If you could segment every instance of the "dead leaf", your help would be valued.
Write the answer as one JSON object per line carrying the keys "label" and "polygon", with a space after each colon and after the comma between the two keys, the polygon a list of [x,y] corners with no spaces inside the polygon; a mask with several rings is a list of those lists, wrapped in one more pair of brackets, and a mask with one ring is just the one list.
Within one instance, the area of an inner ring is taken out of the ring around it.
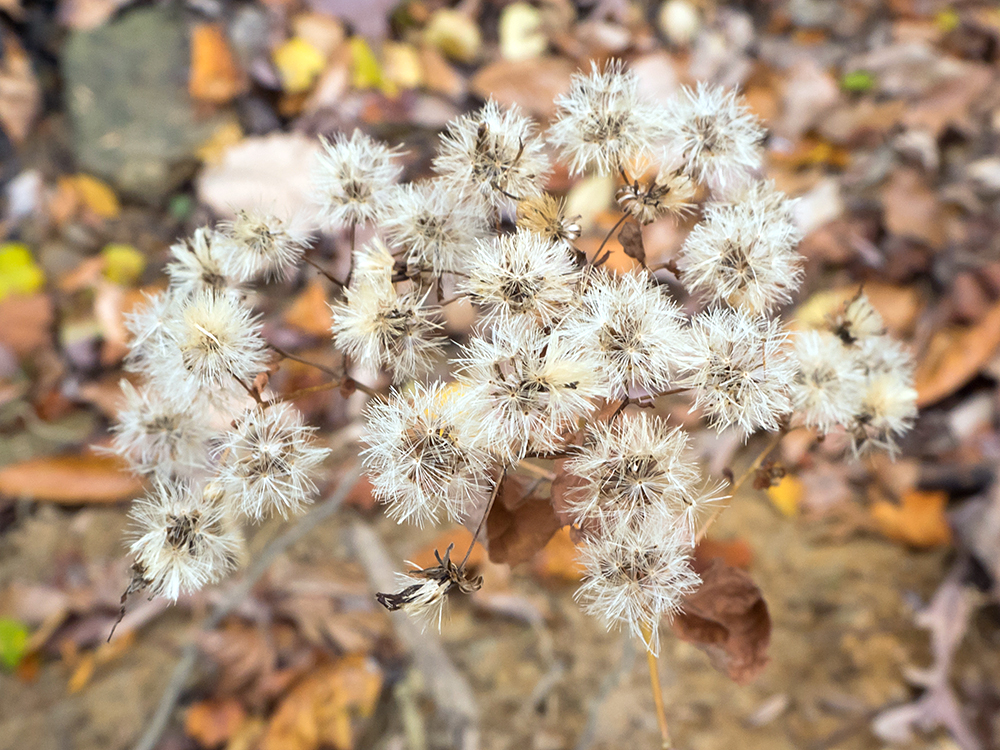
{"label": "dead leaf", "polygon": [[886,227],[894,235],[916,239],[935,249],[943,247],[946,239],[941,207],[938,201],[937,193],[927,185],[919,171],[911,168],[900,168],[893,171],[888,183],[883,190],[882,200]]}
{"label": "dead leaf", "polygon": [[503,480],[503,486],[486,522],[489,556],[491,562],[502,563],[512,566],[531,560],[547,543],[562,525],[554,511],[550,499],[528,494],[528,489],[519,477],[508,476]]}
{"label": "dead leaf", "polygon": [[709,568],[714,560],[720,560],[728,566],[748,571],[754,556],[751,546],[743,539],[717,540],[710,538],[705,538],[698,542],[694,549],[692,556],[692,566],[699,574]]}
{"label": "dead leaf", "polygon": [[[424,547],[416,554],[411,557],[410,561],[418,568],[427,568],[438,564],[435,555],[435,550],[443,554],[450,544],[455,546],[452,555],[453,559],[462,560],[472,540],[472,532],[462,527],[455,527],[435,537],[431,544]],[[485,548],[477,542],[470,553],[467,563],[468,567],[477,567],[482,565],[486,560]]]}
{"label": "dead leaf", "polygon": [[126,464],[116,456],[87,453],[79,455],[69,455],[37,458],[6,466],[0,469],[0,495],[42,501],[73,504],[102,503],[114,503],[135,497],[143,489],[141,480],[128,472]]}
{"label": "dead leaf", "polygon": [[586,485],[586,480],[566,470],[566,459],[559,459],[554,462],[555,477],[551,485],[551,503],[557,516],[564,526],[572,523],[573,517],[570,511],[570,506],[577,492]]}
{"label": "dead leaf", "polygon": [[932,338],[918,364],[915,375],[915,385],[918,393],[917,404],[922,407],[932,404],[953,393],[970,381],[978,372],[992,360],[1000,344],[1000,303],[996,303],[979,323],[970,327],[952,327],[937,332]]}
{"label": "dead leaf", "polygon": [[192,29],[190,42],[191,54],[190,70],[188,86],[191,97],[198,100],[215,104],[223,104],[229,102],[246,89],[247,81],[235,59],[222,26],[216,23],[199,23]]}
{"label": "dead leaf", "polygon": [[226,743],[237,734],[247,719],[247,714],[239,701],[230,698],[218,700],[206,700],[195,703],[186,710],[184,721],[185,733],[196,741],[201,747],[209,749],[218,747]]}
{"label": "dead leaf", "polygon": [[572,538],[570,527],[565,526],[556,532],[541,551],[534,557],[533,566],[535,573],[543,578],[571,582],[576,582],[580,580],[584,572],[584,568],[580,561],[577,547]]}
{"label": "dead leaf", "polygon": [[547,120],[555,113],[556,107],[554,99],[568,91],[571,77],[577,67],[563,57],[543,57],[538,59],[517,61],[501,60],[482,67],[471,80],[472,91],[484,99],[491,97],[506,106],[518,105],[531,114]]}
{"label": "dead leaf", "polygon": [[54,317],[54,312],[51,298],[46,294],[34,294],[32,295],[13,295],[0,300],[0,319],[3,323],[0,327],[0,344],[10,348],[18,357],[23,357],[49,344],[51,340],[51,328]]}
{"label": "dead leaf", "polygon": [[0,125],[15,144],[20,144],[26,139],[41,104],[41,90],[33,71],[30,59],[13,34],[2,34],[3,55],[0,59]]}
{"label": "dead leaf", "polygon": [[912,490],[904,494],[898,504],[883,499],[875,501],[871,508],[871,515],[880,531],[889,538],[904,542],[909,545],[923,548],[949,544],[952,538],[945,511],[948,499],[947,493],[940,491],[926,491]]}
{"label": "dead leaf", "polygon": [[739,684],[746,684],[755,678],[768,663],[767,650],[770,640],[771,622],[767,606],[759,589],[747,573],[717,559],[701,574],[703,582],[699,589],[685,599],[682,612],[673,619],[673,630],[678,637],[701,648],[708,654],[714,666]]}
{"label": "dead leaf", "polygon": [[286,323],[314,336],[328,336],[331,324],[331,313],[327,302],[326,289],[323,282],[315,278],[309,282],[304,290],[298,294],[291,306],[285,311],[283,318]]}
{"label": "dead leaf", "polygon": [[626,255],[645,265],[646,256],[643,243],[642,230],[638,225],[632,222],[626,222],[618,234],[618,238]]}
{"label": "dead leaf", "polygon": [[373,660],[360,655],[351,655],[333,664],[317,670],[302,681],[281,702],[272,717],[260,744],[261,750],[315,750],[330,747],[340,750],[351,750],[354,742],[356,720],[368,717],[373,710],[380,694],[382,683],[381,673]]}
{"label": "dead leaf", "polygon": [[989,66],[963,63],[963,73],[941,84],[920,101],[908,108],[902,116],[902,123],[909,128],[921,128],[929,131],[936,137],[940,136],[949,125],[965,130],[973,130],[974,126],[970,116],[974,105],[989,87],[993,80],[993,71]]}

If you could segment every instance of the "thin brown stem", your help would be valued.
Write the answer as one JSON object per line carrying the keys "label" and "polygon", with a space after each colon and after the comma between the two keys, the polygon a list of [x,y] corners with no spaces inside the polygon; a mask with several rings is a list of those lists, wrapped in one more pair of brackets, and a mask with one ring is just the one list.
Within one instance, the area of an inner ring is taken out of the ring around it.
{"label": "thin brown stem", "polygon": [[624,214],[615,224],[608,233],[597,250],[594,256],[594,265],[597,266],[603,265],[609,255],[602,258],[601,253],[606,245],[614,234],[619,228],[628,218],[630,214]]}
{"label": "thin brown stem", "polygon": [[284,359],[288,359],[320,370],[334,377],[340,377],[340,373],[324,365],[301,358],[286,351],[273,344],[269,344],[270,348],[272,349]]}
{"label": "thin brown stem", "polygon": [[496,481],[492,490],[491,495],[485,508],[481,518],[473,535],[468,548],[458,568],[463,569],[471,554],[473,548],[486,522],[487,518],[498,495],[502,484],[506,476],[507,468],[505,467]]}
{"label": "thin brown stem", "polygon": [[232,376],[239,384],[255,401],[259,405],[265,404],[259,392],[256,387],[251,387],[240,378],[230,371]]}
{"label": "thin brown stem", "polygon": [[339,389],[344,386],[349,384],[354,388],[373,398],[377,398],[381,396],[379,392],[371,388],[348,377],[338,380],[299,389],[279,397],[274,398],[262,403],[264,408],[281,403],[284,403],[302,397],[316,393]]}
{"label": "thin brown stem", "polygon": [[767,444],[743,473],[731,485],[728,498],[719,504],[696,535],[695,543],[703,540],[711,526],[728,506],[739,490],[751,476],[755,474],[767,457],[779,444],[785,435],[789,432],[789,428],[785,426],[771,436]]}
{"label": "thin brown stem", "polygon": [[304,256],[303,261],[317,270],[330,281],[342,289],[346,288],[346,285],[317,263],[309,258]]}
{"label": "thin brown stem", "polygon": [[[661,736],[661,750],[670,750],[673,746],[670,735],[663,698],[662,689],[659,674],[658,657],[647,645],[646,654],[653,699],[659,728]],[[652,627],[643,625],[642,630],[644,638],[648,643],[652,643],[653,633]]]}

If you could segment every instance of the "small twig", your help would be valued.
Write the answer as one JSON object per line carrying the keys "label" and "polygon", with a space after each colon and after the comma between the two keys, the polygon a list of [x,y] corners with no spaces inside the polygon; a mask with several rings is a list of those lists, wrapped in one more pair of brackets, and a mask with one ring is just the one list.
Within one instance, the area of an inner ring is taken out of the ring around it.
{"label": "small twig", "polygon": [[154,750],[168,724],[198,657],[198,635],[212,630],[245,599],[253,587],[279,555],[303,538],[320,523],[334,514],[354,487],[360,477],[360,468],[356,465],[348,469],[329,498],[313,507],[309,512],[299,518],[282,534],[271,541],[255,559],[240,582],[228,591],[212,614],[206,617],[186,645],[147,728],[135,746],[135,750]]}
{"label": "small twig", "polygon": [[783,426],[778,432],[774,433],[767,444],[741,476],[732,483],[729,493],[729,497],[718,505],[697,534],[695,540],[696,544],[704,539],[709,529],[719,516],[729,505],[733,498],[742,486],[760,467],[769,454],[776,448],[782,439],[789,431],[788,426]]}
{"label": "small twig", "polygon": [[491,495],[476,529],[473,535],[468,548],[458,568],[463,569],[470,556],[477,539],[485,524],[488,516],[506,476],[507,469],[505,466],[499,478],[496,481],[492,490]]}
{"label": "small twig", "polygon": [[355,389],[373,398],[382,398],[382,394],[375,390],[349,377],[344,377],[339,380],[299,389],[279,397],[273,398],[261,404],[264,409],[277,404],[283,403],[316,393],[338,389],[348,384]]}
{"label": "small twig", "polygon": [[330,281],[342,289],[346,289],[346,284],[337,278],[310,258],[304,256],[303,258],[304,262],[310,265],[317,270]]}
{"label": "small twig", "polygon": [[335,377],[340,377],[341,374],[333,369],[321,364],[294,355],[284,350],[273,344],[269,344],[270,348],[282,357],[305,365],[313,367]]}
{"label": "small twig", "polygon": [[628,218],[630,214],[624,214],[615,224],[608,233],[597,250],[594,256],[595,260],[593,266],[598,267],[604,263],[610,255],[610,249],[602,259],[601,253],[607,243],[608,243],[615,232]]}
{"label": "small twig", "polygon": [[555,473],[533,464],[525,460],[521,460],[518,464],[518,467],[542,479],[553,482],[556,477]]}
{"label": "small twig", "polygon": [[258,390],[254,387],[248,385],[240,378],[230,371],[232,376],[239,384],[255,401],[259,405],[264,405],[264,402]]}
{"label": "small twig", "polygon": [[[646,650],[647,662],[656,714],[661,737],[661,750],[670,750],[673,746],[671,741],[663,699],[662,690],[659,674],[659,664],[657,655],[647,646]],[[651,627],[642,626],[643,636],[648,643],[652,643],[653,633]]]}

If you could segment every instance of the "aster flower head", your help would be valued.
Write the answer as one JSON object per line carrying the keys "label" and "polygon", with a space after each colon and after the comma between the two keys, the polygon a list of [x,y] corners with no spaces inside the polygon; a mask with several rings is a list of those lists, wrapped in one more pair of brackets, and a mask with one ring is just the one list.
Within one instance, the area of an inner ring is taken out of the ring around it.
{"label": "aster flower head", "polygon": [[346,290],[345,300],[332,305],[333,319],[332,328],[335,344],[358,364],[372,369],[389,368],[396,382],[418,376],[429,369],[443,343],[437,335],[440,325],[433,318],[437,309],[425,306],[427,293],[411,292],[398,293],[391,282],[379,278],[376,274],[356,273],[354,283]]}
{"label": "aster flower head", "polygon": [[859,290],[858,294],[846,302],[839,310],[828,316],[825,322],[825,328],[835,335],[846,347],[860,347],[870,340],[879,338],[886,332],[881,316],[873,307],[865,294]]}
{"label": "aster flower head", "polygon": [[836,425],[847,425],[859,410],[864,390],[865,376],[855,357],[833,334],[819,331],[802,331],[795,336],[794,356],[797,368],[791,391],[793,405],[796,413],[800,415],[807,426],[816,428],[823,433],[829,433]]}
{"label": "aster flower head", "polygon": [[693,208],[697,188],[689,176],[680,170],[666,168],[660,170],[655,178],[649,183],[643,183],[638,180],[627,183],[616,192],[616,200],[623,211],[632,215],[641,225],[648,225],[665,214],[681,217],[689,213]]}
{"label": "aster flower head", "polygon": [[386,197],[386,211],[380,225],[390,243],[406,252],[406,264],[410,272],[428,272],[434,275],[451,271],[464,271],[477,241],[487,236],[488,230],[481,206],[454,194],[447,186],[442,178],[395,187]]}
{"label": "aster flower head", "polygon": [[129,371],[149,374],[159,369],[177,353],[168,333],[168,322],[178,314],[180,304],[174,294],[168,291],[152,295],[143,292],[143,301],[124,316],[126,329],[130,335],[129,352],[125,360],[125,368]]}
{"label": "aster flower head", "polygon": [[219,235],[209,227],[197,228],[189,240],[182,240],[169,247],[173,259],[166,267],[171,289],[179,298],[190,297],[205,291],[221,292],[235,286],[235,281],[224,271],[224,257],[225,251]]}
{"label": "aster flower head", "polygon": [[308,243],[309,233],[299,226],[299,220],[287,221],[261,211],[239,210],[233,220],[219,223],[216,240],[221,246],[221,267],[225,274],[241,282],[247,282],[262,276],[268,279],[287,278],[298,264]]}
{"label": "aster flower head", "polygon": [[738,203],[718,203],[707,207],[704,220],[694,227],[684,243],[678,262],[682,283],[691,292],[701,294],[713,302],[721,302],[754,314],[768,313],[778,305],[789,301],[803,279],[802,258],[794,249],[802,236],[787,212],[770,210],[764,201],[745,200]]}
{"label": "aster flower head", "polygon": [[243,538],[213,491],[184,481],[156,479],[147,497],[135,502],[129,514],[133,523],[133,539],[130,549],[144,582],[152,595],[159,595],[175,601],[180,594],[193,592],[218,579],[236,567],[243,553]]}
{"label": "aster flower head", "polygon": [[581,450],[566,463],[566,470],[584,481],[570,505],[576,522],[583,525],[588,518],[601,514],[606,518],[617,517],[631,520],[638,524],[653,523],[662,528],[676,525],[691,530],[697,512],[704,506],[706,498],[701,491],[701,472],[686,452],[688,436],[683,430],[670,428],[658,418],[626,413],[609,422],[590,425]]}
{"label": "aster flower head", "polygon": [[422,525],[443,515],[453,521],[461,521],[478,502],[486,499],[490,485],[491,456],[475,444],[475,436],[480,427],[482,409],[469,395],[468,389],[457,384],[424,386],[416,382],[410,390],[393,394],[387,402],[374,401],[369,404],[363,441],[368,445],[362,456],[372,482],[374,496],[388,506],[388,515],[400,522],[407,521]]}
{"label": "aster flower head", "polygon": [[276,513],[285,518],[301,512],[303,506],[311,501],[316,489],[313,477],[329,451],[314,443],[315,428],[304,425],[300,413],[288,403],[277,403],[265,409],[255,407],[246,411],[223,437],[217,449],[220,459],[217,483],[241,513],[256,521]]}
{"label": "aster flower head", "polygon": [[414,568],[405,574],[396,574],[401,591],[392,594],[380,593],[376,595],[377,601],[390,611],[403,611],[425,625],[435,623],[440,631],[449,594],[458,591],[464,594],[471,594],[481,588],[483,581],[481,576],[470,576],[463,565],[457,565],[449,558],[454,545],[449,545],[443,558],[436,550],[435,555],[438,565],[423,569],[409,563]]}
{"label": "aster flower head", "polygon": [[621,399],[637,388],[653,394],[665,390],[686,362],[688,355],[687,335],[679,309],[651,281],[647,271],[638,270],[618,275],[597,271],[587,279],[578,310],[567,319],[564,326],[568,338],[574,345],[597,353],[609,385],[609,397]]}
{"label": "aster flower head", "polygon": [[617,173],[629,164],[650,156],[654,144],[663,136],[664,109],[639,95],[637,77],[634,72],[624,70],[622,61],[614,60],[601,70],[593,63],[590,75],[575,74],[571,81],[569,93],[556,98],[557,113],[548,133],[549,142],[558,147],[575,175],[591,169],[602,175]]}
{"label": "aster flower head", "polygon": [[908,373],[898,371],[874,372],[867,378],[859,410],[848,425],[848,432],[852,440],[852,449],[856,457],[876,449],[884,450],[893,455],[898,451],[897,440],[912,428],[917,413],[916,402],[917,394]]}
{"label": "aster flower head", "polygon": [[244,387],[252,384],[257,375],[266,369],[268,358],[266,345],[261,336],[260,319],[244,306],[235,294],[204,291],[199,293],[168,319],[165,331],[176,354],[151,374],[153,384],[171,401],[180,404],[188,404],[208,398],[245,395]]}
{"label": "aster flower head", "polygon": [[468,278],[460,282],[458,290],[469,295],[472,301],[486,308],[486,320],[503,320],[514,318],[526,323],[554,324],[563,316],[575,298],[581,275],[566,245],[553,243],[539,235],[525,230],[519,230],[514,233],[499,236],[489,241],[480,241],[470,261]]}
{"label": "aster flower head", "polygon": [[442,137],[438,154],[433,163],[434,170],[452,185],[454,191],[462,195],[478,195],[490,206],[499,207],[541,192],[541,185],[551,166],[535,123],[521,114],[518,108],[503,109],[491,99],[476,113],[462,116],[451,122]]}
{"label": "aster flower head", "polygon": [[165,476],[190,474],[206,465],[208,442],[213,433],[202,412],[190,405],[180,406],[167,400],[156,390],[149,388],[137,389],[128,381],[123,379],[120,384],[125,401],[124,407],[118,414],[111,450],[126,459],[135,473],[145,474],[155,472]]}
{"label": "aster flower head", "polygon": [[380,219],[383,215],[382,204],[388,190],[398,179],[403,169],[396,161],[397,151],[369,137],[356,129],[349,138],[339,133],[332,141],[322,140],[322,151],[313,167],[313,181],[322,217],[331,227],[359,225]]}
{"label": "aster flower head", "polygon": [[517,207],[517,228],[532,232],[553,243],[563,243],[570,245],[578,239],[582,232],[578,216],[570,217],[566,215],[566,202],[547,193],[537,196],[530,196],[520,201]]}
{"label": "aster flower head", "polygon": [[696,391],[695,408],[701,408],[716,429],[735,427],[746,436],[760,429],[775,430],[779,428],[781,420],[791,409],[790,390],[796,371],[794,360],[790,357],[785,345],[786,336],[778,321],[751,316],[741,311],[727,308],[716,308],[697,315],[692,321],[691,336],[693,363],[681,384]]}
{"label": "aster flower head", "polygon": [[696,179],[709,185],[713,191],[722,192],[746,181],[750,173],[759,168],[761,163],[761,143],[765,134],[757,118],[753,116],[733,91],[726,91],[721,87],[700,83],[694,89],[684,88],[668,105],[665,120],[668,152]]}
{"label": "aster flower head", "polygon": [[658,627],[661,619],[670,617],[680,610],[683,599],[698,587],[701,578],[691,569],[688,553],[690,546],[689,538],[681,532],[668,533],[652,524],[637,526],[612,522],[592,537],[581,551],[581,562],[585,572],[582,583],[575,596],[581,603],[585,612],[603,619],[607,627],[627,627],[632,635],[641,639],[649,651],[658,654],[659,640]]}
{"label": "aster flower head", "polygon": [[589,350],[572,345],[560,331],[546,333],[536,327],[505,321],[494,326],[491,340],[475,335],[467,345],[459,380],[469,388],[468,397],[471,402],[481,404],[484,411],[476,444],[506,461],[516,460],[530,450],[540,453],[551,452],[558,445],[562,433],[574,426],[575,421],[590,414],[595,408],[594,399],[607,393],[600,365]]}

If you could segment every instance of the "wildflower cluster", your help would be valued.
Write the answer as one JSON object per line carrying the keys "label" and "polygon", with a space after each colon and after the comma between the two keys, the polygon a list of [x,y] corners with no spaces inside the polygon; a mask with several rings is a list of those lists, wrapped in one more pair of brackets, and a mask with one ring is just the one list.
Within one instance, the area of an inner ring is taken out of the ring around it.
{"label": "wildflower cluster", "polygon": [[[796,293],[803,276],[791,201],[759,177],[763,129],[735,95],[707,85],[683,91],[671,102],[656,103],[641,96],[635,75],[613,63],[576,77],[546,132],[520,111],[491,102],[447,126],[429,178],[401,185],[398,152],[359,133],[326,141],[314,171],[319,213],[325,228],[352,239],[352,271],[332,307],[332,341],[357,379],[382,372],[393,386],[367,403],[363,457],[376,495],[392,518],[423,524],[445,519],[485,526],[506,478],[531,462],[562,458],[576,488],[561,509],[580,532],[585,575],[577,596],[585,610],[635,633],[655,652],[660,620],[673,614],[699,582],[689,554],[723,488],[707,480],[690,450],[687,432],[641,410],[665,395],[685,393],[711,426],[743,436],[804,426],[823,433],[842,429],[858,453],[875,447],[892,450],[915,416],[910,359],[883,331],[880,319],[862,295],[828,318],[823,328],[790,334],[775,315]],[[139,469],[165,476],[136,515],[145,528],[132,550],[154,590],[173,595],[210,579],[236,559],[231,517],[295,513],[313,491],[310,472],[323,457],[292,407],[240,401],[269,363],[258,320],[246,306],[242,288],[256,276],[286,277],[305,251],[303,236],[273,218],[240,214],[235,221],[175,246],[171,289],[133,316],[131,366],[148,379],[144,390],[129,389],[116,447]],[[616,201],[635,231],[657,219],[699,216],[675,260],[650,268],[642,259],[628,271],[610,271],[604,243],[590,258],[576,247],[581,225],[545,187],[554,156],[575,173],[610,175],[621,182]],[[474,592],[480,584],[448,551],[436,566],[402,575],[400,593],[378,595],[383,605],[440,623],[449,592]],[[443,309],[461,300],[475,308],[478,319],[466,339],[446,336]],[[363,224],[374,237],[358,249],[353,240]],[[233,426],[222,435],[211,426],[229,419]],[[678,284],[666,284],[660,270],[669,269]]]}

